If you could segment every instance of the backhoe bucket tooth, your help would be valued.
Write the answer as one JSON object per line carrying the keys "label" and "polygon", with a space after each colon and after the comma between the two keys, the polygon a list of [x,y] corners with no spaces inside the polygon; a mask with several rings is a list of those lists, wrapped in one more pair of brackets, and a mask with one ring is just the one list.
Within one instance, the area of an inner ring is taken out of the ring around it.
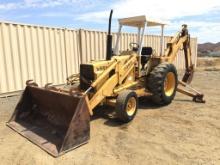
{"label": "backhoe bucket tooth", "polygon": [[56,157],[87,142],[90,136],[90,118],[86,96],[79,94],[72,95],[68,93],[60,92],[37,87],[28,85],[25,90],[19,102],[16,107],[15,111],[12,116],[7,125],[11,128],[55,157]]}

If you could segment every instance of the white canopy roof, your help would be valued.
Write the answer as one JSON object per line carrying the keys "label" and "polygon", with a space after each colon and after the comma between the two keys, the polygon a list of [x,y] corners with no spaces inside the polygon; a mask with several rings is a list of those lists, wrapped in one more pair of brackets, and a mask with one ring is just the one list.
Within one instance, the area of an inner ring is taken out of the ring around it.
{"label": "white canopy roof", "polygon": [[139,16],[131,17],[127,18],[119,19],[119,23],[122,25],[130,26],[139,27],[144,27],[144,26],[146,22],[146,26],[162,26],[167,24],[161,22],[150,20],[152,19],[146,19],[146,16],[142,15],[143,16]]}

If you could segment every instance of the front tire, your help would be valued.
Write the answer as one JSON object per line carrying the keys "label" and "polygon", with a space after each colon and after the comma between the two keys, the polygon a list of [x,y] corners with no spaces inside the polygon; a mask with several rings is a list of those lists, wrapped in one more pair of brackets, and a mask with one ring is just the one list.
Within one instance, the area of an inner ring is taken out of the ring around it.
{"label": "front tire", "polygon": [[137,96],[135,92],[131,90],[126,90],[119,93],[119,94],[116,101],[116,111],[117,117],[118,117],[120,121],[127,123],[131,121],[135,116],[137,112],[138,101],[137,100]]}
{"label": "front tire", "polygon": [[175,67],[173,64],[167,63],[161,63],[152,70],[149,74],[147,78],[147,84],[146,84],[149,91],[153,94],[152,99],[153,102],[159,105],[166,105],[170,103],[171,103],[175,96],[177,88],[178,81],[176,68]]}

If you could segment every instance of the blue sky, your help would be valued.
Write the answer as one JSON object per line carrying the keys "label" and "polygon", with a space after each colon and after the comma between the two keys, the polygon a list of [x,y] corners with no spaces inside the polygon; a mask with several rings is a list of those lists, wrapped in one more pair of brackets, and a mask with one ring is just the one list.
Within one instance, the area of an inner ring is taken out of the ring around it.
{"label": "blue sky", "polygon": [[[188,24],[191,36],[198,38],[199,43],[208,42],[220,42],[220,0],[155,0],[151,1],[145,0],[0,0],[0,20],[9,21],[32,24],[46,25],[50,26],[67,27],[75,28],[94,29],[105,31],[107,27],[108,18],[110,9],[114,9],[113,20],[113,31],[117,31],[117,19],[130,16],[145,15],[152,19],[166,21],[168,24],[165,31],[165,35],[172,35],[177,31],[178,31],[183,23]],[[156,33],[157,31],[154,30],[150,32]]]}

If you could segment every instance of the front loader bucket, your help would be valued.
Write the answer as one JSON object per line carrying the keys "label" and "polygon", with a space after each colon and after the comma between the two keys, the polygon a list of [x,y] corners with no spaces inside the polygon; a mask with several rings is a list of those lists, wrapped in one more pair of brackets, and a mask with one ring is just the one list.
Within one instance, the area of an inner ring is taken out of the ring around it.
{"label": "front loader bucket", "polygon": [[16,107],[15,111],[12,116],[7,125],[14,130],[52,155],[56,157],[87,142],[90,136],[90,117],[88,107],[85,96],[78,94],[75,95],[67,93],[50,90],[44,88],[40,88],[35,86],[27,86],[19,102]]}

